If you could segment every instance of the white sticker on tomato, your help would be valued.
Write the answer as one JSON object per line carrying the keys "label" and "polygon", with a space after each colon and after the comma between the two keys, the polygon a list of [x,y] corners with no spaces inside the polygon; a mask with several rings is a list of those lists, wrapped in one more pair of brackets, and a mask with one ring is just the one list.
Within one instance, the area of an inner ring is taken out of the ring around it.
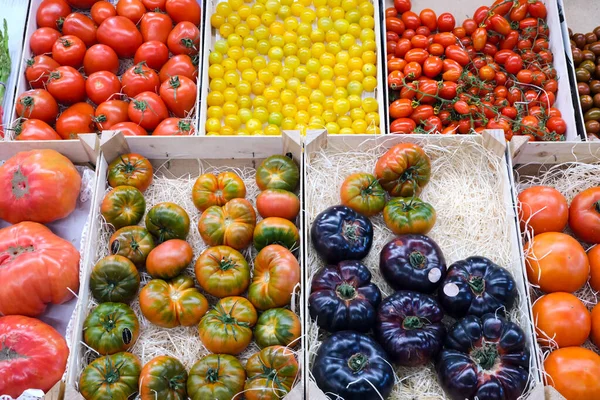
{"label": "white sticker on tomato", "polygon": [[458,295],[459,291],[459,289],[457,285],[453,283],[449,283],[445,285],[443,289],[444,293],[445,294],[449,297],[454,297]]}
{"label": "white sticker on tomato", "polygon": [[435,283],[439,281],[441,277],[441,270],[438,268],[434,268],[430,270],[428,274],[428,278],[431,283]]}

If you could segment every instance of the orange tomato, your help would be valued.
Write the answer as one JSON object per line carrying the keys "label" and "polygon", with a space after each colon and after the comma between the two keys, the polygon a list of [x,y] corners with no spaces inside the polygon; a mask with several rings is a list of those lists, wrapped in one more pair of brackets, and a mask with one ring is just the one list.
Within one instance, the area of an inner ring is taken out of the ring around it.
{"label": "orange tomato", "polygon": [[532,241],[526,243],[525,248],[527,256],[526,261],[529,282],[539,286],[541,290],[547,293],[554,292],[574,292],[582,287],[587,281],[590,270],[589,262],[585,251],[578,241],[566,234],[555,232],[547,232],[535,236]]}
{"label": "orange tomato", "polygon": [[600,398],[600,361],[600,356],[591,350],[579,347],[569,347],[553,351],[544,362],[544,371],[548,374],[547,383],[555,388],[568,400],[594,400]]}
{"label": "orange tomato", "polygon": [[590,333],[592,321],[590,313],[582,302],[575,296],[569,293],[559,292],[555,292],[541,297],[534,304],[532,310],[539,343],[546,346],[555,343],[560,348],[565,347],[582,345],[587,339]]}
{"label": "orange tomato", "polygon": [[593,309],[591,313],[591,340],[596,346],[600,345],[600,305],[596,305]]}
{"label": "orange tomato", "polygon": [[589,283],[592,288],[596,291],[600,291],[600,246],[595,246],[587,251],[588,258],[590,265],[590,278]]}
{"label": "orange tomato", "polygon": [[520,204],[519,211],[520,223],[522,232],[529,228],[535,234],[547,232],[562,232],[567,224],[569,208],[566,200],[563,195],[554,188],[542,186],[533,186],[523,191],[517,196]]}

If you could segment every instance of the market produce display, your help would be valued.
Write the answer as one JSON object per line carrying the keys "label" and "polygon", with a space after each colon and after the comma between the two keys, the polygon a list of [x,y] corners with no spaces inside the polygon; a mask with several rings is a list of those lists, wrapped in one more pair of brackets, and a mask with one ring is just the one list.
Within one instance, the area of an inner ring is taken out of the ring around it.
{"label": "market produce display", "polygon": [[[300,246],[296,217],[287,209],[287,218],[266,217],[266,227],[255,231],[257,216],[254,208],[261,184],[276,186],[283,182],[290,191],[295,191],[299,182],[298,166],[288,157],[269,157],[255,169],[206,169],[198,178],[189,176],[171,179],[154,170],[149,160],[138,154],[124,154],[108,163],[106,192],[103,199],[98,199],[100,236],[89,284],[93,299],[85,299],[90,305],[82,329],[84,344],[78,354],[82,367],[79,373],[79,391],[88,400],[126,399],[134,390],[144,399],[161,398],[184,399],[234,399],[241,391],[247,399],[281,398],[292,389],[298,374],[297,353],[302,332],[301,320],[294,310],[292,301],[301,281],[299,261],[293,253]],[[286,165],[291,173],[271,166],[274,158]],[[177,185],[178,189],[163,190],[165,186]],[[288,196],[281,196],[281,203],[286,204]],[[252,245],[258,235],[260,246]],[[213,244],[218,237],[226,243]]]}
{"label": "market produce display", "polygon": [[91,133],[109,129],[121,130],[125,135],[190,135],[195,133],[194,115],[197,97],[197,81],[200,45],[200,3],[188,0],[174,0],[151,2],[137,0],[88,1],[43,0],[35,12],[37,28],[29,38],[31,59],[27,61],[24,73],[30,89],[18,94],[15,120],[12,133],[15,140],[46,140],[75,139],[79,133]]}
{"label": "market produce display", "polygon": [[380,134],[379,106],[375,93],[378,83],[378,63],[379,17],[371,0],[351,1],[314,1],[270,0],[265,2],[221,1],[209,10],[211,30],[206,33],[210,51],[206,53],[205,66],[209,87],[205,107],[206,120],[204,128],[207,134],[219,135],[278,135],[284,130],[326,129],[331,134]]}
{"label": "market produce display", "polygon": [[570,44],[573,62],[576,69],[577,91],[579,95],[580,106],[584,114],[585,130],[589,138],[597,138],[600,133],[600,61],[597,56],[600,56],[600,27],[596,27],[592,32],[585,33],[575,33],[569,28]]}
{"label": "market produce display", "polygon": [[[432,9],[415,10],[410,0],[395,0],[394,6],[385,10],[388,96],[390,123],[385,129],[387,133],[422,133],[465,134],[490,129],[504,129],[507,141],[514,135],[525,135],[532,141],[563,141],[567,127],[560,111],[554,107],[558,89],[557,72],[553,65],[554,57],[549,44],[550,33],[546,22],[547,10],[543,1],[520,1],[498,0],[480,7],[461,23],[451,13],[436,14]],[[561,32],[552,32],[560,38]]]}
{"label": "market produce display", "polygon": [[[435,140],[422,140],[427,146],[382,139],[363,155],[331,149],[320,149],[308,155],[307,209],[311,232],[311,247],[308,253],[309,262],[310,294],[308,301],[309,320],[309,368],[319,389],[330,397],[367,400],[432,397],[458,399],[518,399],[527,390],[530,379],[530,348],[524,330],[514,322],[521,321],[522,316],[516,307],[520,268],[504,258],[501,265],[482,255],[497,258],[496,250],[486,250],[490,244],[478,242],[482,236],[472,236],[473,225],[464,225],[460,231],[452,229],[465,212],[448,208],[447,196],[456,196],[456,183],[441,181],[457,175],[456,164],[440,162],[449,153],[454,157],[455,149],[440,152]],[[470,186],[473,163],[460,170],[460,184]],[[347,200],[348,190],[354,190],[354,209],[333,203]],[[323,183],[319,182],[331,169],[342,172]],[[423,216],[413,205],[427,203],[428,216]],[[333,181],[342,186],[342,191],[330,190]],[[484,165],[494,158],[487,153],[482,159]],[[464,189],[465,198],[474,196],[471,190]],[[310,389],[309,397],[320,395],[316,389]],[[329,189],[325,195],[320,192],[321,185]],[[477,224],[490,223],[484,216]],[[445,230],[440,230],[437,224],[441,219]],[[505,218],[510,218],[511,212],[505,209]],[[488,201],[502,203],[501,197]],[[507,231],[503,239],[508,242],[510,235]],[[434,185],[436,193],[431,192],[430,185]]]}

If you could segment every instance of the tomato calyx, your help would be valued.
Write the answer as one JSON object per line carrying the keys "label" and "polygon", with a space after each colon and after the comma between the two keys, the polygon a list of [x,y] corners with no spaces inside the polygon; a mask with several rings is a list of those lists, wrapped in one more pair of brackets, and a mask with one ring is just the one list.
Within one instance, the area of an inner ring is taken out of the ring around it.
{"label": "tomato calyx", "polygon": [[365,355],[361,353],[357,353],[353,355],[348,359],[348,367],[353,371],[351,372],[357,373],[361,372],[368,364],[368,357]]}
{"label": "tomato calyx", "polygon": [[211,368],[213,367],[208,368],[206,375],[206,378],[209,383],[213,383],[218,382],[219,378],[220,358],[221,357],[218,357],[217,362],[217,368]]}
{"label": "tomato calyx", "polygon": [[406,330],[420,329],[421,328],[426,325],[425,324],[425,323],[422,318],[421,318],[417,316],[409,316],[405,317],[402,323],[402,328]]}
{"label": "tomato calyx", "polygon": [[409,256],[409,262],[412,267],[416,269],[423,269],[426,267],[427,263],[427,259],[423,254],[422,252],[418,251],[413,251]]}
{"label": "tomato calyx", "polygon": [[174,93],[173,96],[174,100],[177,100],[177,89],[181,87],[181,84],[179,76],[174,76],[169,79],[169,84],[170,88],[172,88]]}
{"label": "tomato calyx", "polygon": [[185,388],[187,386],[182,382],[185,382],[185,377],[182,375],[176,375],[171,378],[168,382],[169,388],[173,390],[177,390]]}
{"label": "tomato calyx", "polygon": [[338,297],[339,298],[346,301],[355,299],[357,295],[357,294],[356,290],[354,286],[346,282],[342,283],[336,287],[336,293]]}
{"label": "tomato calyx", "polygon": [[199,65],[199,56],[200,55],[196,54],[191,57],[191,59],[192,65],[196,67]]}
{"label": "tomato calyx", "polygon": [[146,62],[144,61],[142,61],[136,65],[133,69],[133,73],[136,74],[141,75],[145,77],[148,72],[144,70],[144,66],[146,66]]}
{"label": "tomato calyx", "polygon": [[346,223],[344,220],[343,225],[341,231],[343,237],[347,240],[353,243],[355,243],[361,240],[360,229],[361,229],[359,225],[355,223]]}
{"label": "tomato calyx", "polygon": [[599,213],[600,213],[600,200],[599,200],[594,203],[593,204],[594,210]]}
{"label": "tomato calyx", "polygon": [[59,17],[56,21],[56,26],[59,31],[62,32],[63,25],[65,20],[63,17]]}
{"label": "tomato calyx", "polygon": [[219,263],[219,267],[222,271],[226,271],[230,269],[236,268],[237,266],[236,262],[230,258],[225,258],[225,257],[221,259]]}
{"label": "tomato calyx", "polygon": [[473,361],[482,369],[486,371],[490,371],[496,365],[499,354],[497,346],[495,343],[491,343],[484,340],[481,346],[475,348],[471,351],[470,356]]}
{"label": "tomato calyx", "polygon": [[468,284],[471,289],[475,294],[479,296],[482,295],[485,290],[485,280],[480,276],[471,276],[470,278],[469,276]]}
{"label": "tomato calyx", "polygon": [[15,359],[25,359],[30,358],[25,355],[21,354],[16,351],[11,347],[7,346],[5,342],[5,338],[4,338],[0,347],[0,361],[11,361]]}
{"label": "tomato calyx", "polygon": [[190,38],[182,38],[180,41],[181,44],[186,48],[191,49],[195,49],[194,40]]}
{"label": "tomato calyx", "polygon": [[178,130],[185,133],[189,133],[191,130],[191,123],[187,121],[183,120],[180,120],[178,123]]}
{"label": "tomato calyx", "polygon": [[60,38],[59,40],[62,45],[66,48],[70,47],[72,44],[73,43],[69,40],[64,38]]}
{"label": "tomato calyx", "polygon": [[105,114],[101,114],[97,116],[92,118],[92,121],[96,123],[100,123],[108,121],[107,120],[107,116]]}
{"label": "tomato calyx", "polygon": [[11,186],[13,195],[16,199],[20,199],[29,193],[29,186],[27,177],[23,174],[19,166],[14,173],[11,180]]}

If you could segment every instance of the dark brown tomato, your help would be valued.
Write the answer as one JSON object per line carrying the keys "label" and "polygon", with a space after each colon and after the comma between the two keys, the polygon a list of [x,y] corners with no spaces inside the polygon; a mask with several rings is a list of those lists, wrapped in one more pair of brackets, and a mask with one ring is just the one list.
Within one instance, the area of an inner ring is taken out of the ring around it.
{"label": "dark brown tomato", "polygon": [[589,87],[592,95],[593,94],[600,93],[600,80],[593,80],[589,83]]}
{"label": "dark brown tomato", "polygon": [[595,33],[591,32],[584,35],[585,36],[586,44],[591,44],[598,41],[598,38]]}
{"label": "dark brown tomato", "polygon": [[577,48],[574,48],[572,49],[573,61],[576,66],[580,64],[583,60],[583,55],[581,50]]}
{"label": "dark brown tomato", "polygon": [[591,78],[591,73],[587,70],[583,68],[577,68],[575,72],[576,72],[576,78],[578,82],[588,82]]}
{"label": "dark brown tomato", "polygon": [[596,135],[596,134],[600,133],[600,122],[595,120],[585,121],[585,128],[587,133]]}
{"label": "dark brown tomato", "polygon": [[600,108],[600,93],[598,93],[593,96],[593,101],[594,107],[596,107]]}
{"label": "dark brown tomato", "polygon": [[595,70],[596,65],[595,62],[588,60],[584,60],[578,67],[578,68],[582,68],[586,70],[591,73],[593,73]]}
{"label": "dark brown tomato", "polygon": [[596,56],[592,51],[588,50],[584,50],[582,51],[583,61],[587,60],[594,61],[595,61],[596,57]]}
{"label": "dark brown tomato", "polygon": [[577,33],[572,36],[572,39],[575,43],[578,48],[582,49],[585,45],[586,44],[585,35],[581,33]]}
{"label": "dark brown tomato", "polygon": [[579,95],[590,95],[590,87],[587,83],[583,82],[578,82],[577,85],[577,87]]}

